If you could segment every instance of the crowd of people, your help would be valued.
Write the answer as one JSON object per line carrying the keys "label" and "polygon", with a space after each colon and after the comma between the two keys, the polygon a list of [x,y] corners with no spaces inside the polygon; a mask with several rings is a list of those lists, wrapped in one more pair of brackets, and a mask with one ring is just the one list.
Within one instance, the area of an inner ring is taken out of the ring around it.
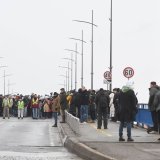
{"label": "crowd of people", "polygon": [[[119,130],[119,141],[125,141],[125,138],[123,136],[123,128],[126,127],[127,129],[127,141],[134,141],[131,135],[131,130],[137,111],[137,106],[138,100],[136,96],[133,88],[133,84],[128,83],[121,88],[114,88],[112,92],[105,90],[102,88],[96,91],[94,90],[87,90],[84,86],[77,91],[73,90],[66,92],[64,88],[61,88],[59,93],[56,92],[52,93],[48,96],[43,97],[36,94],[26,95],[10,95],[0,96],[0,115],[4,118],[2,119],[8,118],[8,119],[12,116],[22,120],[25,116],[30,116],[34,119],[39,119],[54,118],[54,122],[53,127],[57,127],[58,115],[61,115],[61,119],[60,123],[65,123],[65,109],[74,116],[79,118],[81,124],[87,122],[91,123],[95,123],[95,119],[97,122],[97,129],[101,129],[102,127],[107,130],[108,126],[108,121],[109,119],[114,122],[120,121]],[[157,82],[152,82],[149,90],[150,96],[148,105],[152,115],[154,126],[150,128],[146,131],[149,133],[152,131],[159,131],[160,113],[160,90],[156,83]]]}

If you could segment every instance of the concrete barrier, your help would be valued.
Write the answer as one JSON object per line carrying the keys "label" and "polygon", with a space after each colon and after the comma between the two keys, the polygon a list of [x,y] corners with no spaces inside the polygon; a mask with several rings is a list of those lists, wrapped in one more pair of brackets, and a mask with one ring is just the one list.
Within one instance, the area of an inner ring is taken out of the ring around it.
{"label": "concrete barrier", "polygon": [[80,134],[80,123],[79,118],[76,117],[72,115],[66,111],[65,110],[65,115],[66,119],[65,117],[66,122],[70,127],[76,134]]}

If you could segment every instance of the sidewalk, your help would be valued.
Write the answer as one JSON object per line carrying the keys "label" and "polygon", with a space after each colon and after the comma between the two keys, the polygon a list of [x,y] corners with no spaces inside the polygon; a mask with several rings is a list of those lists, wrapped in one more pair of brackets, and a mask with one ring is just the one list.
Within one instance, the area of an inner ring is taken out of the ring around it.
{"label": "sidewalk", "polygon": [[[147,133],[144,129],[138,128],[132,128],[132,136],[135,141],[133,142],[118,142],[119,138],[118,133],[119,123],[111,122],[109,122],[108,127],[108,129],[103,129],[97,130],[97,126],[96,123],[87,123],[79,124],[80,132],[80,134],[75,134],[67,123],[59,124],[59,129],[61,133],[64,144],[64,146],[81,157],[85,159],[94,160],[151,160],[151,159],[155,160],[159,160],[160,158],[160,142],[156,140],[160,137],[160,135],[156,134],[147,134]],[[126,132],[126,128],[124,128],[124,138],[127,139]]]}

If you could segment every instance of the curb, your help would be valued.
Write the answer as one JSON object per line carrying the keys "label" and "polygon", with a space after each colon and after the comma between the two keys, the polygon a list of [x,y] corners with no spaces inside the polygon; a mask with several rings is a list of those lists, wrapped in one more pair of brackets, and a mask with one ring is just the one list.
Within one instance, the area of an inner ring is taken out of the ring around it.
{"label": "curb", "polygon": [[62,126],[60,125],[58,125],[58,129],[62,139],[62,142],[64,146],[65,147],[70,151],[73,153],[77,154],[78,156],[87,160],[116,160],[116,159],[109,156],[103,154],[89,147],[83,143],[82,143],[75,137],[71,137],[66,134]]}

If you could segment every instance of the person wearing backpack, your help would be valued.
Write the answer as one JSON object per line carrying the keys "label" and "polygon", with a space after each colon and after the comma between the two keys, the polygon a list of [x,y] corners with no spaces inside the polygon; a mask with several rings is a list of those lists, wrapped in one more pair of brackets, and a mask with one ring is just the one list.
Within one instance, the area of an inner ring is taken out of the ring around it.
{"label": "person wearing backpack", "polygon": [[107,129],[108,125],[108,115],[109,103],[110,101],[108,93],[103,90],[103,88],[100,88],[100,89],[96,95],[96,99],[95,100],[97,108],[97,129],[101,129],[102,123],[102,119],[103,121],[104,130],[105,129]]}

